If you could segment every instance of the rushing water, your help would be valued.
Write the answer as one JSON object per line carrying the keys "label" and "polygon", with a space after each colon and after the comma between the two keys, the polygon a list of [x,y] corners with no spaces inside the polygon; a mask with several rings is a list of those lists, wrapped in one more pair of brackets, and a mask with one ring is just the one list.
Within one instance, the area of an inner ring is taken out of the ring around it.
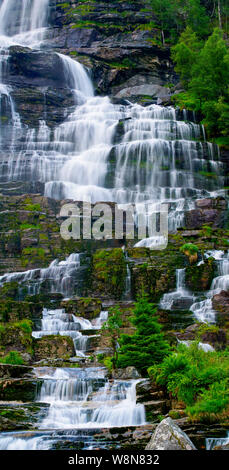
{"label": "rushing water", "polygon": [[[72,90],[76,98],[76,106],[65,121],[54,129],[50,128],[45,121],[41,121],[38,128],[32,128],[22,125],[11,96],[11,91],[0,77],[2,101],[7,100],[11,111],[11,126],[6,126],[9,156],[0,163],[0,176],[3,181],[40,181],[45,183],[45,194],[56,199],[70,199],[92,201],[115,201],[121,204],[150,202],[155,203],[170,202],[169,224],[170,230],[174,230],[183,223],[184,211],[193,208],[193,199],[209,195],[221,187],[223,180],[223,169],[216,147],[204,141],[205,136],[202,127],[195,123],[186,121],[186,114],[169,107],[154,105],[144,107],[138,104],[114,105],[108,97],[94,96],[93,85],[87,72],[81,64],[69,57],[58,54],[64,72],[65,82],[63,86]],[[32,48],[37,48],[44,35],[48,17],[49,0],[21,0],[21,8],[16,7],[18,0],[4,0],[1,5],[0,15],[1,19],[0,30],[6,45],[0,54],[1,69],[7,74],[7,61],[10,53],[9,44],[28,44]],[[202,174],[207,171],[216,173],[217,179],[206,179]],[[16,17],[11,14],[15,9]],[[7,139],[3,132],[2,138]]]}
{"label": "rushing water", "polygon": [[[0,118],[3,124],[0,130],[0,180],[4,182],[13,181],[39,181],[45,183],[45,195],[57,199],[73,199],[83,201],[115,201],[121,204],[150,202],[156,205],[165,202],[170,203],[169,230],[175,230],[184,222],[184,213],[194,207],[194,199],[216,194],[223,184],[223,166],[216,146],[206,142],[203,128],[194,122],[187,122],[187,115],[171,107],[162,107],[155,104],[146,107],[130,103],[114,105],[108,97],[95,96],[91,80],[85,68],[75,60],[61,54],[56,54],[64,72],[63,88],[72,90],[75,97],[75,105],[64,122],[51,129],[45,120],[41,120],[35,129],[23,124],[12,95],[13,87],[6,84],[12,45],[27,46],[33,51],[37,51],[45,38],[46,28],[48,24],[49,0],[0,0]],[[40,431],[33,433],[5,433],[0,435],[0,449],[51,449],[58,442],[66,438],[85,439],[85,448],[91,448],[90,429],[141,425],[145,423],[145,406],[136,403],[136,381],[108,380],[103,369],[47,369],[37,369],[37,375],[44,381],[37,401],[50,404],[46,417],[39,423]],[[0,285],[13,280],[29,287],[28,294],[39,294],[45,282],[51,292],[60,292],[67,297],[73,295],[81,280],[80,255],[72,254],[64,261],[54,260],[48,268],[4,275],[0,277]],[[32,332],[35,339],[50,334],[70,335],[73,339],[77,355],[85,356],[89,337],[82,334],[82,330],[99,329],[107,318],[107,312],[101,312],[95,323],[70,315],[60,309],[55,310],[44,309],[41,331]],[[217,253],[219,276],[214,279],[206,300],[194,303],[191,309],[200,321],[213,321],[214,313],[212,309],[211,297],[218,291],[229,287],[229,265],[228,256]],[[185,287],[185,270],[177,270],[177,291],[164,295],[160,307],[171,310],[182,298],[192,303],[194,299]],[[131,275],[127,262],[126,298],[131,297],[130,281]],[[218,178],[207,179],[203,176],[206,171],[213,172]],[[161,243],[160,239],[148,241],[156,245]],[[148,242],[143,241],[136,246],[146,246]],[[4,124],[4,115],[10,116]],[[42,46],[45,52],[45,42]]]}
{"label": "rushing water", "polygon": [[37,402],[46,403],[50,405],[46,416],[39,424],[39,429],[44,431],[35,436],[28,433],[21,433],[19,437],[16,433],[6,433],[0,435],[0,449],[21,449],[25,450],[50,449],[58,439],[56,433],[50,436],[50,430],[69,430],[71,434],[73,442],[77,441],[79,435],[81,435],[83,429],[87,431],[113,427],[137,426],[145,424],[145,412],[144,405],[140,404],[136,404],[136,387],[137,381],[131,380],[115,380],[110,381],[106,378],[105,369],[98,368],[82,369],[73,369],[64,368],[60,369],[46,368],[36,368],[36,374],[39,379],[43,379],[43,384],[37,398]]}
{"label": "rushing water", "polygon": [[192,303],[193,301],[193,295],[188,290],[185,286],[185,269],[177,269],[176,272],[176,289],[174,292],[166,293],[162,298],[160,304],[161,309],[169,310],[182,307],[187,310]]}
{"label": "rushing water", "polygon": [[96,334],[88,336],[80,332],[83,330],[99,330],[107,319],[108,317],[108,311],[101,311],[99,317],[94,320],[94,324],[90,321],[81,317],[66,313],[64,309],[55,309],[55,310],[44,308],[43,311],[43,316],[41,324],[41,330],[32,332],[33,338],[41,338],[44,336],[53,335],[70,336],[73,340],[75,348],[75,352],[76,356],[85,357],[90,339],[97,335]]}
{"label": "rushing water", "polygon": [[61,293],[66,297],[70,296],[79,292],[82,283],[83,273],[85,269],[85,266],[81,266],[81,257],[84,255],[74,253],[62,261],[54,260],[48,268],[28,270],[24,272],[7,273],[0,277],[0,286],[5,283],[14,281],[22,285],[26,286],[29,295],[35,295],[40,293],[42,289],[47,290],[52,293]]}
{"label": "rushing water", "polygon": [[195,302],[191,305],[190,309],[194,314],[198,321],[202,322],[215,323],[216,317],[216,313],[213,308],[212,303],[212,298],[214,295],[219,293],[223,290],[228,291],[229,287],[229,254],[221,250],[210,250],[204,255],[207,257],[213,257],[217,263],[219,275],[214,278],[211,285],[211,289],[207,293],[207,299]]}

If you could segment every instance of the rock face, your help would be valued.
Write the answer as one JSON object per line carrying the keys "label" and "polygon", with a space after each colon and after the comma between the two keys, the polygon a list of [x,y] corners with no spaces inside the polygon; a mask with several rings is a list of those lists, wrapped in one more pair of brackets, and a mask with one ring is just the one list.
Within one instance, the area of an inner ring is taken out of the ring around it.
{"label": "rock face", "polygon": [[73,341],[71,337],[57,335],[57,336],[52,335],[48,336],[38,339],[34,340],[34,359],[37,361],[48,358],[50,359],[61,358],[68,356],[75,356],[75,351]]}
{"label": "rock face", "polygon": [[146,445],[146,450],[197,450],[193,444],[189,438],[179,427],[171,418],[166,418],[158,425],[152,437],[150,442]]}
{"label": "rock face", "polygon": [[197,200],[195,203],[196,208],[186,213],[186,217],[185,224],[186,228],[190,229],[194,229],[201,228],[204,224],[209,225],[209,224],[213,227],[222,227],[225,221],[225,210],[227,206],[226,200],[223,198],[219,198],[213,199],[207,198],[209,199]]}
{"label": "rock face", "polygon": [[226,291],[221,291],[220,293],[215,295],[212,299],[212,303],[213,307],[217,313],[217,320],[219,324],[224,326],[228,326],[229,322],[229,293]]}

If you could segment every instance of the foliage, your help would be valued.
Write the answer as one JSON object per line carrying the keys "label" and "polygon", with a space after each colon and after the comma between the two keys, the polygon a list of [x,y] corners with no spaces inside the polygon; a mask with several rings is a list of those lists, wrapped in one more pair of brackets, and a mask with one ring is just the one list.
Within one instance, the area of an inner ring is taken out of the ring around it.
{"label": "foliage", "polygon": [[188,253],[191,255],[192,255],[198,252],[198,250],[199,250],[197,246],[191,243],[187,243],[185,244],[180,247],[180,251],[183,253],[187,252]]}
{"label": "foliage", "polygon": [[[116,307],[109,312],[109,317],[107,321],[103,324],[102,329],[103,334],[109,338],[109,346],[111,347],[113,355],[112,359],[107,358],[110,360],[108,362],[104,363],[108,368],[110,371],[111,365],[111,361],[113,366],[111,367],[116,368],[117,363],[118,359],[118,350],[117,343],[120,336],[120,329],[122,325],[121,314],[117,307]],[[107,357],[105,360],[106,361]]]}
{"label": "foliage", "polygon": [[122,334],[119,341],[120,345],[118,364],[119,367],[135,366],[142,374],[146,374],[148,367],[153,363],[159,363],[169,352],[169,345],[165,339],[163,333],[161,333],[161,326],[158,322],[158,320],[155,316],[156,310],[153,305],[154,304],[149,303],[147,296],[144,293],[135,304],[134,314],[131,320],[132,324],[136,327],[136,332],[132,335]]}
{"label": "foliage", "polygon": [[225,408],[229,406],[229,395],[227,390],[229,378],[229,351],[221,353],[217,352],[205,352],[198,348],[198,344],[195,343],[189,347],[179,345],[177,351],[165,358],[161,364],[150,367],[148,371],[151,378],[158,384],[165,387],[172,397],[184,402],[187,407],[186,411],[191,419],[196,419],[215,420],[218,413],[225,412]]}
{"label": "foliage", "polygon": [[24,360],[23,359],[18,351],[10,351],[6,356],[0,359],[0,362],[6,364],[18,365],[22,365],[24,364]]}
{"label": "foliage", "polygon": [[205,42],[199,41],[196,35],[190,28],[186,28],[186,30],[182,33],[176,46],[172,47],[172,56],[176,65],[175,69],[179,74],[184,86],[187,91],[177,95],[174,99],[179,106],[201,112],[203,116],[203,122],[209,136],[221,135],[228,136],[229,126],[229,52],[225,41],[223,37],[223,33],[219,28],[215,28],[213,32]]}

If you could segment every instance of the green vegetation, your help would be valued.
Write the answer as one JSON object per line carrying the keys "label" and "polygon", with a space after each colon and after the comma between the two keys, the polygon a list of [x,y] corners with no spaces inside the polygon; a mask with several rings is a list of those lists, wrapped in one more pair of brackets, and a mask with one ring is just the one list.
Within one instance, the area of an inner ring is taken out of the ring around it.
{"label": "green vegetation", "polygon": [[0,362],[5,364],[18,365],[23,365],[24,363],[24,361],[20,353],[17,352],[19,351],[10,351],[6,356],[0,359]]}
{"label": "green vegetation", "polygon": [[119,367],[135,366],[142,374],[146,374],[148,367],[153,363],[159,363],[169,352],[169,345],[165,339],[164,335],[161,331],[161,327],[156,316],[156,310],[152,304],[148,302],[147,296],[144,293],[135,304],[134,313],[131,322],[136,329],[136,331],[133,335],[121,334],[119,342],[120,346],[118,362]]}
{"label": "green vegetation", "polygon": [[103,324],[102,330],[103,334],[109,338],[109,346],[112,350],[113,355],[112,358],[105,358],[104,363],[105,366],[109,368],[107,369],[110,370],[117,367],[118,357],[119,351],[117,347],[117,343],[119,339],[120,335],[120,327],[122,326],[121,313],[118,309],[119,308],[115,308],[110,311],[108,320]]}
{"label": "green vegetation", "polygon": [[191,420],[199,420],[205,422],[214,422],[227,420],[229,411],[229,351],[220,352],[205,352],[197,347],[199,346],[195,343],[189,347],[179,345],[177,350],[163,360],[161,364],[152,366],[148,370],[151,379],[156,381],[157,384],[165,387],[172,397],[183,402],[186,406],[186,412]]}
{"label": "green vegetation", "polygon": [[[200,112],[203,117],[203,123],[207,131],[208,136],[212,137],[217,136],[227,137],[229,129],[229,53],[226,42],[224,39],[222,30],[216,28],[206,41],[199,40],[196,34],[188,27],[181,35],[177,45],[172,48],[172,56],[176,66],[176,70],[179,74],[183,84],[187,91],[179,94],[175,97],[175,101],[180,107],[194,110]],[[211,177],[215,175],[209,174],[204,176]]]}
{"label": "green vegetation", "polygon": [[182,248],[181,246],[180,250],[182,253],[186,253],[186,251],[189,255],[193,255],[198,252],[198,247],[196,245],[189,243],[182,245]]}

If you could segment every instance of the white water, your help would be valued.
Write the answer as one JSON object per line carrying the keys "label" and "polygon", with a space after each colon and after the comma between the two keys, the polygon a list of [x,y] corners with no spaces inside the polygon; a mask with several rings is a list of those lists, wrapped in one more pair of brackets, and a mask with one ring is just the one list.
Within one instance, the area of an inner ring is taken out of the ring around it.
{"label": "white water", "polygon": [[206,441],[206,450],[211,450],[215,447],[219,446],[223,446],[229,444],[229,432],[227,432],[227,437],[223,438],[207,438]]}
{"label": "white water", "polygon": [[[198,348],[203,350],[205,352],[214,352],[215,350],[210,344],[206,343],[199,342],[198,344]],[[178,340],[178,343],[183,344],[187,347],[189,347],[192,343],[192,341],[182,340]]]}
{"label": "white water", "polygon": [[56,369],[56,371],[51,370],[51,374],[45,370],[44,379],[39,398],[40,402],[51,403],[47,417],[40,424],[40,429],[77,428],[103,428],[117,426],[135,426],[145,424],[145,413],[144,406],[136,403],[136,385],[137,381],[126,381],[116,380],[109,382],[104,376],[104,371],[100,369],[86,369],[82,370],[72,369]]}
{"label": "white water", "polygon": [[[9,88],[1,86],[2,94],[8,99],[12,117],[9,157],[1,166],[0,171],[6,180],[41,181],[45,183],[45,194],[56,199],[71,199],[95,202],[100,201],[115,201],[121,204],[150,202],[155,203],[170,202],[169,229],[174,230],[182,224],[185,210],[191,210],[194,206],[193,197],[198,198],[208,195],[219,188],[223,180],[222,165],[212,144],[197,142],[203,135],[202,127],[194,123],[189,123],[177,119],[177,113],[174,108],[154,105],[143,107],[137,104],[113,105],[108,97],[95,97],[92,83],[84,67],[72,58],[58,54],[63,66],[65,78],[64,86],[74,91],[77,103],[74,110],[62,124],[51,130],[45,121],[41,121],[38,129],[24,128],[22,137],[20,117],[16,115]],[[4,0],[0,8],[0,32],[8,43],[28,45],[33,48],[39,47],[39,41],[43,40],[48,16],[49,0],[21,0],[21,8],[16,8],[17,0]],[[208,180],[199,173],[207,169],[217,174],[217,182],[213,179]],[[2,64],[7,62],[8,44],[0,55]],[[20,139],[20,149],[16,151],[15,144]],[[16,16],[11,15],[15,9]],[[183,120],[187,116],[183,112]]]}
{"label": "white water", "polygon": [[228,291],[229,289],[229,253],[225,253],[221,250],[213,250],[206,253],[205,256],[208,257],[212,256],[216,260],[218,267],[218,271],[219,275],[213,279],[212,283],[211,288],[206,294],[207,298],[199,302],[195,302],[190,308],[190,309],[194,314],[198,321],[203,322],[215,323],[216,319],[216,313],[213,308],[212,303],[212,297],[219,293],[223,290]]}
{"label": "white water", "polygon": [[44,36],[45,28],[47,25],[48,10],[49,4],[49,0],[3,0],[0,9],[0,40],[2,44],[8,47],[12,45],[20,45],[25,46],[27,45],[32,48],[40,43]]}
{"label": "white water", "polygon": [[171,310],[174,306],[174,303],[178,301],[183,299],[187,299],[189,301],[193,300],[193,296],[187,288],[186,290],[185,283],[185,269],[177,269],[176,272],[176,290],[173,292],[168,293],[164,294],[160,302],[160,308],[167,310]]}
{"label": "white water", "polygon": [[35,338],[41,338],[44,336],[53,335],[70,336],[72,339],[74,344],[76,356],[82,357],[86,357],[88,342],[96,335],[92,335],[88,336],[81,333],[82,330],[99,330],[108,317],[108,311],[101,311],[99,317],[95,319],[93,323],[88,320],[81,317],[78,317],[72,314],[67,314],[64,309],[51,309],[43,308],[43,316],[41,326],[41,330],[37,331],[33,331],[32,336]]}
{"label": "white water", "polygon": [[44,283],[48,284],[49,292],[54,293],[61,293],[65,296],[72,295],[77,287],[77,284],[81,275],[80,266],[80,262],[81,254],[75,254],[73,253],[63,261],[54,260],[48,268],[30,270],[23,272],[7,273],[0,277],[0,287],[5,283],[14,281],[27,286],[29,295],[39,294]]}

